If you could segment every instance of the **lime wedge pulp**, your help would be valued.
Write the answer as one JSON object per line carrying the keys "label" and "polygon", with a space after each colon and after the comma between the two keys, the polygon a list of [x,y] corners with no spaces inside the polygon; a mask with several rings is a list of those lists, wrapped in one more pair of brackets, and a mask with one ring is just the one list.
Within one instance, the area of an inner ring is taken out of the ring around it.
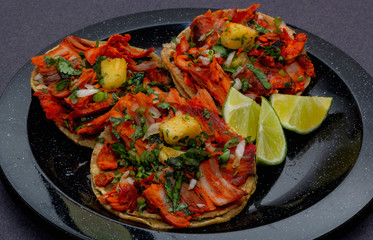
{"label": "lime wedge pulp", "polygon": [[231,127],[240,135],[244,137],[250,136],[251,140],[255,140],[257,133],[257,127],[260,109],[260,106],[255,101],[239,92],[239,91],[232,87],[231,88],[227,95],[225,102],[223,106],[223,117],[227,124]]}
{"label": "lime wedge pulp", "polygon": [[285,137],[283,129],[280,121],[276,113],[268,101],[263,96],[262,99],[261,109],[259,117],[257,137],[256,144],[257,149],[256,154],[258,164],[265,165],[275,165],[279,164],[283,162],[286,156],[287,150],[287,146]]}
{"label": "lime wedge pulp", "polygon": [[332,97],[300,96],[295,95],[277,94],[272,94],[270,98],[270,102],[278,115],[282,124],[284,128],[296,132],[300,134],[305,134],[309,133],[313,131],[319,127],[326,117],[330,108],[332,101]]}

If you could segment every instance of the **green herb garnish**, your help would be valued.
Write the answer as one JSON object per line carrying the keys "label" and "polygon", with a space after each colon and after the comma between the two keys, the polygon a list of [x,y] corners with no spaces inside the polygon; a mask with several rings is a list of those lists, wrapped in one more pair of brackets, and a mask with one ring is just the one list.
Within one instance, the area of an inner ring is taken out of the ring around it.
{"label": "green herb garnish", "polygon": [[253,66],[255,65],[249,64],[248,64],[246,65],[249,70],[253,72],[256,77],[257,77],[264,87],[266,89],[270,89],[272,87],[271,82],[270,84],[266,76],[263,72],[258,69]]}

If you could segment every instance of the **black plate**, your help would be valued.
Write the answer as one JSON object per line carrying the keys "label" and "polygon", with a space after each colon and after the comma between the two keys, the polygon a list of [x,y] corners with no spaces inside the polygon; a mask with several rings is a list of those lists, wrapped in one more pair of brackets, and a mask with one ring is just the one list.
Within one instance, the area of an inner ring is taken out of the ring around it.
{"label": "black plate", "polygon": [[[266,239],[270,238],[289,239],[311,239],[325,235],[341,226],[363,209],[371,200],[373,196],[371,185],[373,174],[372,120],[373,112],[370,95],[373,91],[372,79],[355,61],[335,47],[314,35],[308,33],[307,49],[315,65],[317,77],[313,81],[305,94],[334,97],[333,103],[328,117],[319,129],[308,135],[298,135],[287,131],[288,155],[284,164],[273,167],[258,167],[259,182],[255,193],[244,210],[229,222],[198,229],[187,229],[164,232],[152,230],[139,224],[120,221],[117,217],[106,211],[97,203],[90,188],[89,171],[90,149],[76,146],[61,133],[52,122],[46,120],[38,100],[32,97],[29,82],[29,77],[33,67],[30,61],[16,74],[4,93],[0,102],[0,164],[3,176],[21,199],[34,211],[50,223],[65,232],[82,239],[125,238],[131,236],[138,239],[196,239],[222,239],[235,238]],[[154,46],[159,54],[162,43],[168,42],[189,24],[194,17],[205,12],[205,9],[173,9],[134,14],[106,21],[86,28],[73,34],[81,37],[93,40],[107,38],[114,33],[130,33],[132,37],[131,44],[143,48]],[[59,43],[55,42],[39,53],[41,54]],[[293,27],[298,33],[305,31]]]}

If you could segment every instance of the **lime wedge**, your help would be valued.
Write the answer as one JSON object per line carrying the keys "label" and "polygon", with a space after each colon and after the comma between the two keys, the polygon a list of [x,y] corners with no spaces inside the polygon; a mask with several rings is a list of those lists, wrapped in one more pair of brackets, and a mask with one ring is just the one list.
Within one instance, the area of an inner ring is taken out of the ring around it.
{"label": "lime wedge", "polygon": [[280,121],[276,113],[269,102],[262,96],[262,101],[258,124],[258,131],[256,143],[257,150],[256,155],[258,163],[264,165],[276,165],[282,163],[286,157],[287,147],[286,141],[283,129]]}
{"label": "lime wedge", "polygon": [[223,117],[227,124],[235,130],[240,135],[246,138],[246,137],[250,136],[252,141],[256,138],[258,119],[259,118],[260,106],[255,101],[248,97],[247,97],[234,88],[232,86],[227,95],[225,102],[223,106]]}
{"label": "lime wedge", "polygon": [[273,94],[270,99],[272,105],[279,117],[283,127],[289,130],[296,132],[300,134],[305,134],[309,133],[318,128],[326,117],[331,105],[332,101],[332,97],[300,96],[295,95],[277,94]]}

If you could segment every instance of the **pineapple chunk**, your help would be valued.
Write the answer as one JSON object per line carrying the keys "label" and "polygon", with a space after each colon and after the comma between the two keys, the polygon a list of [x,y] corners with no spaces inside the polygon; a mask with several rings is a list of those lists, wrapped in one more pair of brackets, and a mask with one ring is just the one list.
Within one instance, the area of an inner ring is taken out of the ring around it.
{"label": "pineapple chunk", "polygon": [[107,59],[101,62],[101,75],[104,76],[103,79],[103,88],[107,89],[111,89],[120,87],[126,80],[127,74],[127,64],[125,59],[119,58],[115,58],[113,59]]}
{"label": "pineapple chunk", "polygon": [[243,47],[246,48],[251,48],[254,46],[255,40],[256,35],[257,37],[257,32],[253,29],[249,27],[245,26],[241,24],[231,22],[226,25],[224,30],[222,34],[221,35],[221,41],[222,45],[228,48],[233,49],[238,49]]}
{"label": "pineapple chunk", "polygon": [[160,151],[159,154],[159,159],[162,163],[166,161],[168,158],[177,157],[185,152],[174,149],[170,147],[164,146],[162,146]]}
{"label": "pineapple chunk", "polygon": [[186,145],[189,139],[194,139],[200,134],[202,130],[200,125],[196,119],[190,116],[186,115],[180,115],[172,118],[163,123],[159,127],[161,135],[166,142],[171,145]]}

